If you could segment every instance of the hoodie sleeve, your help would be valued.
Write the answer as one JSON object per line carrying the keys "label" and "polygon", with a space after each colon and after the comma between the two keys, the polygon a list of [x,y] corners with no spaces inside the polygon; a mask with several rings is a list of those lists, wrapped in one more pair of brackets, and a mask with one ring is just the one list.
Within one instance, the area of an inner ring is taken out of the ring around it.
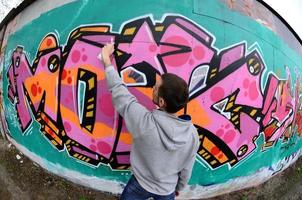
{"label": "hoodie sleeve", "polygon": [[109,90],[112,94],[112,98],[113,104],[118,113],[124,118],[128,130],[132,135],[134,139],[144,132],[143,131],[144,123],[147,123],[150,112],[143,105],[139,104],[135,96],[132,95],[128,90],[126,86],[122,81],[118,73],[113,66],[110,66],[105,69],[107,83]]}
{"label": "hoodie sleeve", "polygon": [[198,150],[200,144],[199,141],[198,135],[197,131],[196,134],[194,131],[194,146],[192,154],[189,158],[185,166],[179,173],[179,177],[178,182],[176,187],[176,191],[180,191],[184,189],[188,182],[191,176],[193,167],[195,162],[196,156],[196,154]]}
{"label": "hoodie sleeve", "polygon": [[188,182],[191,176],[193,166],[195,162],[195,158],[196,158],[195,154],[192,156],[191,157],[189,161],[186,165],[179,173],[179,177],[178,182],[176,187],[176,191],[180,191],[184,189]]}

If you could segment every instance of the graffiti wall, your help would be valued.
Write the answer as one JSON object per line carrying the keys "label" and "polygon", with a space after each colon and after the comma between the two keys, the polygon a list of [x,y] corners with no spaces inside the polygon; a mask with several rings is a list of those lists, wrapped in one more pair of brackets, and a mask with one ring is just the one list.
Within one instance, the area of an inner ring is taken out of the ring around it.
{"label": "graffiti wall", "polygon": [[[116,48],[114,59],[114,64],[125,84],[138,101],[150,110],[155,109],[152,99],[152,89],[158,77],[167,72],[181,76],[189,84],[190,100],[186,107],[177,114],[189,114],[198,131],[201,141],[189,186],[181,195],[185,198],[209,197],[243,188],[242,183],[248,186],[259,184],[283,169],[300,156],[302,143],[301,76],[299,69],[302,59],[301,55],[290,47],[271,30],[248,17],[230,8],[227,3],[220,1],[185,1],[181,4],[175,5],[169,1],[146,1],[143,7],[140,2],[133,0],[122,6],[103,1],[79,1],[60,6],[44,13],[9,36],[5,45],[2,63],[3,71],[3,101],[9,133],[9,138],[30,157],[48,170],[81,184],[89,185],[100,190],[119,193],[131,175],[131,168],[129,159],[132,141],[131,135],[127,130],[122,117],[114,110],[106,83],[104,69],[97,57],[105,43],[114,41]],[[223,11],[224,15],[232,23],[211,17],[217,15],[217,10]],[[239,22],[251,27],[250,31],[235,24]],[[83,177],[81,182],[77,176]]]}

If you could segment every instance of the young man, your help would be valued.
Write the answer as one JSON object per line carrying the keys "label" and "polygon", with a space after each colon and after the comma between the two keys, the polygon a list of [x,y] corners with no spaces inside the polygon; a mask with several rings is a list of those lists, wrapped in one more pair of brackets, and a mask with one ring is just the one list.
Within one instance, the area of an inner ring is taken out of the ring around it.
{"label": "young man", "polygon": [[190,119],[190,116],[177,117],[176,112],[184,108],[188,100],[188,87],[184,80],[173,74],[163,74],[160,80],[157,81],[153,89],[153,102],[160,108],[153,111],[148,111],[145,107],[138,103],[137,99],[129,92],[111,63],[110,57],[114,51],[114,44],[108,44],[102,48],[102,52],[98,57],[102,60],[104,65],[108,87],[112,94],[112,100],[115,108],[120,115],[124,118],[127,129],[132,134],[133,140],[130,159],[133,175],[124,190],[121,196],[121,200],[140,200],[152,197],[159,200],[164,199],[174,199],[176,194],[185,187],[190,178],[197,151],[199,146],[199,138],[197,132]]}

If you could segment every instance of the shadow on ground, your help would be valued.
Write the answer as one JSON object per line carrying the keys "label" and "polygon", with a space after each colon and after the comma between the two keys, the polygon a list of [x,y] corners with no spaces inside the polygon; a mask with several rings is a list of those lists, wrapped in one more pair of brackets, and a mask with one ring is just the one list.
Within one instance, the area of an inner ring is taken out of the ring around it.
{"label": "shadow on ground", "polygon": [[[32,162],[23,155],[12,145],[0,137],[0,199],[7,200],[13,199],[14,200],[27,200],[31,199],[42,200],[46,199],[53,200],[61,199],[84,200],[91,200],[95,199],[102,200],[115,200],[119,197],[104,193],[80,186],[65,180],[57,176],[50,174],[37,165]],[[259,186],[253,188],[240,191],[209,199],[208,200],[269,200],[285,199],[302,200],[302,157],[297,162],[283,172],[270,179],[269,181]]]}

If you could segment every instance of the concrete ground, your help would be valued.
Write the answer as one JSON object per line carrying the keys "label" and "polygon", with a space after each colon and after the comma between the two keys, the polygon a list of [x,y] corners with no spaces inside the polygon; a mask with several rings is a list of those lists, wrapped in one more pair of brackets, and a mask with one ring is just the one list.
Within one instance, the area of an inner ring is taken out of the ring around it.
{"label": "concrete ground", "polygon": [[[27,200],[31,199],[40,200],[48,199],[49,200],[67,199],[78,200],[91,200],[95,199],[102,200],[116,200],[118,197],[108,194],[103,193],[80,186],[65,180],[57,176],[50,174],[32,162],[19,152],[15,147],[0,137],[0,200]],[[284,200],[302,200],[302,157],[298,161],[289,168],[280,174],[272,178],[267,182],[259,186],[253,188],[240,191],[209,199],[210,200],[271,200]]]}

